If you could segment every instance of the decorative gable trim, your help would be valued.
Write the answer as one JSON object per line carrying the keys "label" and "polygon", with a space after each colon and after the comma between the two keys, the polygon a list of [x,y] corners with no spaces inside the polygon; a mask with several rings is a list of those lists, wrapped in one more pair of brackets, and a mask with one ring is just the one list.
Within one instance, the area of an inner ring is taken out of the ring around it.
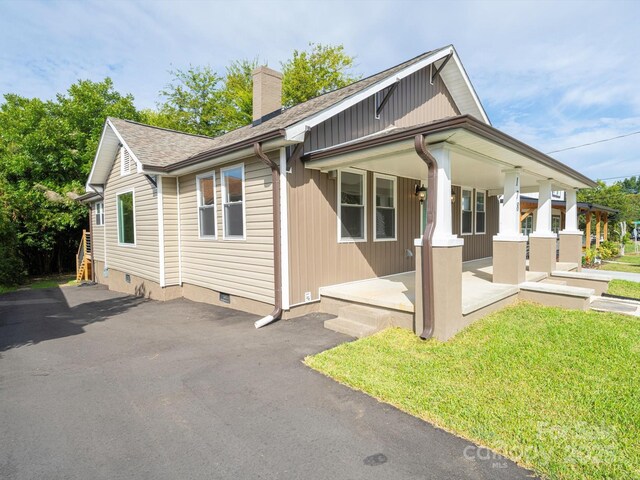
{"label": "decorative gable trim", "polygon": [[[395,84],[400,80],[411,75],[425,67],[451,56],[455,61],[449,63],[447,68],[443,68],[442,75],[450,68],[454,68],[466,86],[471,105],[478,111],[481,116],[480,120],[489,125],[491,124],[477,96],[453,46],[448,46],[434,53],[396,73],[362,90],[357,93],[338,102],[329,107],[286,128],[285,133],[286,140],[295,141],[302,141],[306,131],[380,91]],[[450,93],[454,95],[450,88]]]}

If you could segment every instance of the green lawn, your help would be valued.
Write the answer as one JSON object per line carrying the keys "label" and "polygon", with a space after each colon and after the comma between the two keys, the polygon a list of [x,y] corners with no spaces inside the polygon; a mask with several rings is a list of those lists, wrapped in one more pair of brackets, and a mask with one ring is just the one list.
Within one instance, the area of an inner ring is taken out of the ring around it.
{"label": "green lawn", "polygon": [[618,263],[604,263],[598,268],[602,270],[625,272],[634,273],[640,273],[640,255],[630,254],[613,259],[611,260]]}
{"label": "green lawn", "polygon": [[629,281],[623,280],[613,280],[609,283],[608,292],[609,294],[633,298],[640,300],[640,282]]}
{"label": "green lawn", "polygon": [[46,277],[33,279],[27,286],[32,289],[39,289],[59,286],[76,285],[75,275],[67,274],[69,275],[58,275],[50,277]]}
{"label": "green lawn", "polygon": [[41,277],[36,277],[30,278],[28,282],[19,287],[13,286],[4,286],[0,285],[0,294],[1,294],[17,290],[19,288],[42,289],[42,288],[61,287],[71,285],[76,285],[75,275],[71,274],[64,274],[62,275],[57,275]]}
{"label": "green lawn", "polygon": [[371,337],[345,344],[305,359],[307,365],[341,382],[452,432],[493,449],[544,476],[562,479],[605,478],[640,478],[640,321],[636,318],[596,312],[571,311],[522,303],[491,315],[469,327],[448,342],[422,341],[410,332],[399,329],[389,329]]}

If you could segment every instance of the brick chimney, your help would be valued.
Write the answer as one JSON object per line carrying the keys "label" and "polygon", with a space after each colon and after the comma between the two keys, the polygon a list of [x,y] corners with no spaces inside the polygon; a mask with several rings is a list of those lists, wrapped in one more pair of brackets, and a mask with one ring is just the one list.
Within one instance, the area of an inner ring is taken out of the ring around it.
{"label": "brick chimney", "polygon": [[265,66],[260,66],[253,71],[253,120],[254,124],[268,114],[281,110],[282,104],[282,74]]}

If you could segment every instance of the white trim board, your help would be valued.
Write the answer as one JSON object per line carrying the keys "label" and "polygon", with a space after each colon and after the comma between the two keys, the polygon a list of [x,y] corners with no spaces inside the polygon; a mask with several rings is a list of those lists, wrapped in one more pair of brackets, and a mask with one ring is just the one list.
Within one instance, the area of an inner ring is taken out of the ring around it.
{"label": "white trim board", "polygon": [[164,221],[163,191],[162,184],[163,178],[157,175],[156,180],[157,206],[158,222],[158,234],[159,256],[159,277],[161,287],[166,287],[165,268],[165,254]]}
{"label": "white trim board", "polygon": [[287,191],[288,187],[287,178],[287,159],[286,150],[283,146],[280,150],[280,193],[281,237],[281,243],[280,247],[281,253],[282,303],[282,307],[285,311],[290,309],[290,288],[289,265],[289,242],[288,219],[288,196]]}

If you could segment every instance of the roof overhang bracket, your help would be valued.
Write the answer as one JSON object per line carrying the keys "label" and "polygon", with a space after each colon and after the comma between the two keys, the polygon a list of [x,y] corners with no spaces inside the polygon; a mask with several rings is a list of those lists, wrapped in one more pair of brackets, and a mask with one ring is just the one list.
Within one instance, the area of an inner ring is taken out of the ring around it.
{"label": "roof overhang bracket", "polygon": [[434,72],[432,67],[432,70],[430,80],[430,84],[433,85],[434,80],[437,75],[439,74],[449,61],[452,57],[453,55],[451,52],[450,54],[446,56],[440,66],[439,66]]}
{"label": "roof overhang bracket", "polygon": [[[378,106],[377,106],[375,114],[375,119],[379,119],[382,111],[397,87],[400,81],[399,78],[391,87]],[[377,101],[377,97],[376,95],[376,99]]]}
{"label": "roof overhang bracket", "polygon": [[145,176],[149,182],[153,185],[154,188],[157,188],[157,175],[153,175],[145,174]]}

